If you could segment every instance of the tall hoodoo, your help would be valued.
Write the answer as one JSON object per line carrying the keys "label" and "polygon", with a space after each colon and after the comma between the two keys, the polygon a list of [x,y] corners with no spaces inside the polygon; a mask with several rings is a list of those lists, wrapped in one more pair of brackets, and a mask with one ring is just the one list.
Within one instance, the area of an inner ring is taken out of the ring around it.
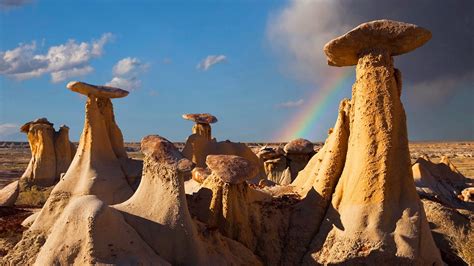
{"label": "tall hoodoo", "polygon": [[435,246],[421,202],[416,192],[410,167],[405,111],[400,100],[401,87],[400,74],[393,66],[393,56],[411,51],[422,45],[431,38],[431,33],[427,30],[411,24],[387,20],[379,20],[362,24],[344,35],[329,42],[324,48],[330,65],[339,66],[356,65],[356,81],[353,87],[350,115],[350,133],[346,159],[343,171],[332,198],[332,206],[328,209],[324,220],[305,260],[326,264],[344,262],[387,263],[391,264],[408,263],[433,265],[442,263],[439,251]]}
{"label": "tall hoodoo", "polygon": [[[31,226],[22,239],[9,254],[11,260],[15,263],[29,263],[34,262],[41,242],[48,237],[63,212],[74,199],[86,195],[93,195],[99,200],[107,204],[113,204],[123,202],[133,194],[133,190],[127,182],[126,175],[118,158],[124,154],[121,149],[123,145],[116,136],[121,134],[114,120],[110,120],[113,114],[111,98],[125,97],[129,92],[120,89],[102,86],[96,86],[79,82],[71,82],[66,86],[71,90],[86,95],[85,116],[84,128],[82,133],[77,151],[66,173],[54,188],[36,220]],[[17,256],[22,253],[27,254],[23,256]]]}
{"label": "tall hoodoo", "polygon": [[61,174],[66,172],[70,164],[75,153],[75,146],[69,140],[69,129],[66,125],[61,126],[58,132],[54,131],[53,123],[51,123],[45,118],[39,118],[23,125],[20,130],[28,135],[28,140],[32,154],[32,157],[27,168],[21,178],[24,181],[31,185],[46,186],[52,186],[58,181]]}

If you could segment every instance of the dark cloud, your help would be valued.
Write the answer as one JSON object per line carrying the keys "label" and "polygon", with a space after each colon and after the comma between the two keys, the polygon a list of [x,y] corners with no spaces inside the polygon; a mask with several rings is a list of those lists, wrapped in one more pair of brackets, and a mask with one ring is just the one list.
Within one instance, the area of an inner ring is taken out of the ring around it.
{"label": "dark cloud", "polygon": [[474,139],[474,122],[472,118],[472,102],[474,98],[474,15],[474,1],[470,0],[447,1],[443,0],[344,0],[320,0],[304,1],[290,0],[287,5],[270,17],[268,25],[268,37],[280,55],[286,55],[284,67],[298,78],[313,83],[317,86],[321,85],[332,72],[341,71],[340,68],[328,67],[322,49],[325,43],[362,23],[379,19],[388,19],[412,23],[428,29],[433,33],[432,39],[422,47],[407,54],[395,57],[395,66],[402,71],[404,83],[403,97],[409,117],[409,128],[414,128],[409,134],[417,139],[429,138],[434,139]]}
{"label": "dark cloud", "polygon": [[31,0],[0,0],[0,9],[9,9],[13,8],[18,7],[29,4],[33,1]]}

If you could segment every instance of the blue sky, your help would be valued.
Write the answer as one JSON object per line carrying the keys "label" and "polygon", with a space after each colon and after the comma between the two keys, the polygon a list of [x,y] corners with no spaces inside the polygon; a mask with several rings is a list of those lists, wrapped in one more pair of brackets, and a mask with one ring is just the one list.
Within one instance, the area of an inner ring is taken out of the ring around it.
{"label": "blue sky", "polygon": [[[109,84],[127,87],[131,92],[127,98],[114,100],[116,119],[127,141],[137,141],[147,134],[158,134],[174,141],[183,141],[190,134],[192,123],[181,118],[181,114],[192,112],[208,112],[218,116],[219,122],[213,125],[213,135],[221,140],[230,139],[234,141],[272,141],[276,133],[284,129],[307,102],[307,98],[324,83],[326,74],[339,70],[325,65],[322,44],[364,21],[372,19],[370,10],[361,10],[361,15],[340,23],[330,23],[336,19],[344,20],[342,11],[321,0],[316,0],[308,6],[302,1],[30,1],[3,0],[0,15],[0,57],[0,122],[0,140],[27,140],[14,128],[38,117],[46,117],[57,126],[67,124],[71,129],[71,139],[78,140],[83,124],[85,99],[65,88],[68,81],[79,80],[95,84]],[[468,71],[461,72],[453,69],[454,74],[441,77],[435,73],[427,73],[425,79],[414,78],[418,70],[410,65],[423,64],[416,58],[423,57],[422,53],[411,58],[409,54],[400,59],[404,76],[411,91],[419,87],[421,92],[408,92],[404,99],[408,115],[410,138],[415,140],[432,139],[474,139],[474,124],[470,103],[474,98],[472,92],[474,67],[467,65]],[[328,103],[320,118],[314,122],[314,132],[304,137],[313,140],[324,140],[327,130],[335,121],[339,99],[350,96],[350,86]],[[440,86],[441,92],[426,101],[426,93],[433,96],[433,90],[423,88]],[[20,48],[23,57],[14,54],[14,48]],[[447,94],[442,88],[447,86],[454,88]],[[402,12],[393,16],[403,18],[406,14]],[[472,25],[472,20],[465,22],[466,27]],[[473,57],[468,45],[467,56]],[[453,116],[461,122],[452,121]]]}

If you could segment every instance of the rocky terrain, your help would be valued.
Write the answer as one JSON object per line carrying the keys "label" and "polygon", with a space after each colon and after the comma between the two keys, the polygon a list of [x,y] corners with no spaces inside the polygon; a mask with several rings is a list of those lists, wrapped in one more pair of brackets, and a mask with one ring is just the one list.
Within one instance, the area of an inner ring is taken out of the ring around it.
{"label": "rocky terrain", "polygon": [[316,144],[304,139],[295,139],[287,143],[251,144],[217,140],[212,134],[212,125],[218,121],[211,113],[186,114],[182,117],[195,123],[186,142],[174,144],[159,135],[144,136],[140,143],[125,145],[122,133],[115,120],[112,99],[126,97],[130,92],[118,88],[75,81],[66,85],[70,91],[86,96],[83,130],[78,144],[70,143],[66,125],[57,131],[45,117],[27,123],[20,129],[28,136],[28,145],[20,143],[2,143],[2,172],[6,185],[0,190],[1,226],[0,239],[5,247],[0,252],[0,264],[25,265],[105,264],[170,265],[464,265],[474,265],[473,251],[474,191],[472,173],[473,142],[445,143],[408,143],[405,109],[401,101],[403,75],[394,65],[394,57],[418,49],[431,39],[431,32],[419,26],[390,20],[378,20],[362,24],[347,33],[328,42],[324,48],[329,65],[339,67],[356,66],[356,79],[352,88],[352,99],[341,99],[337,119],[325,142]]}

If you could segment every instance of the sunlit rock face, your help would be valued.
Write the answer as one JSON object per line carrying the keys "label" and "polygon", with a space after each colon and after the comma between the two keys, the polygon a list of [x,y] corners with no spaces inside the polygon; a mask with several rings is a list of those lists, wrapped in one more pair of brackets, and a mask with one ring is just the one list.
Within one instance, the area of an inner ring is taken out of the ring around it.
{"label": "sunlit rock face", "polygon": [[71,162],[76,150],[74,144],[69,141],[69,128],[64,125],[60,127],[59,131],[55,132],[53,125],[45,118],[40,118],[25,124],[21,127],[21,131],[27,134],[29,144],[31,149],[32,157],[27,168],[21,178],[25,182],[31,185],[43,186],[44,187],[53,185],[58,181],[61,174],[66,172]]}
{"label": "sunlit rock face", "polygon": [[[398,76],[393,66],[393,56],[412,50],[429,40],[431,33],[414,25],[384,20],[363,24],[345,35],[328,43],[325,48],[330,64],[337,65],[356,64],[356,81],[353,87],[350,115],[348,147],[344,168],[335,189],[330,206],[307,255],[304,260],[325,264],[345,262],[386,263],[442,264],[440,253],[433,241],[421,202],[416,192],[410,167],[405,111],[400,100],[401,85],[397,80]],[[339,60],[345,56],[357,55],[358,60]],[[373,43],[369,40],[374,36],[385,41]],[[409,43],[411,39],[423,40]]]}

